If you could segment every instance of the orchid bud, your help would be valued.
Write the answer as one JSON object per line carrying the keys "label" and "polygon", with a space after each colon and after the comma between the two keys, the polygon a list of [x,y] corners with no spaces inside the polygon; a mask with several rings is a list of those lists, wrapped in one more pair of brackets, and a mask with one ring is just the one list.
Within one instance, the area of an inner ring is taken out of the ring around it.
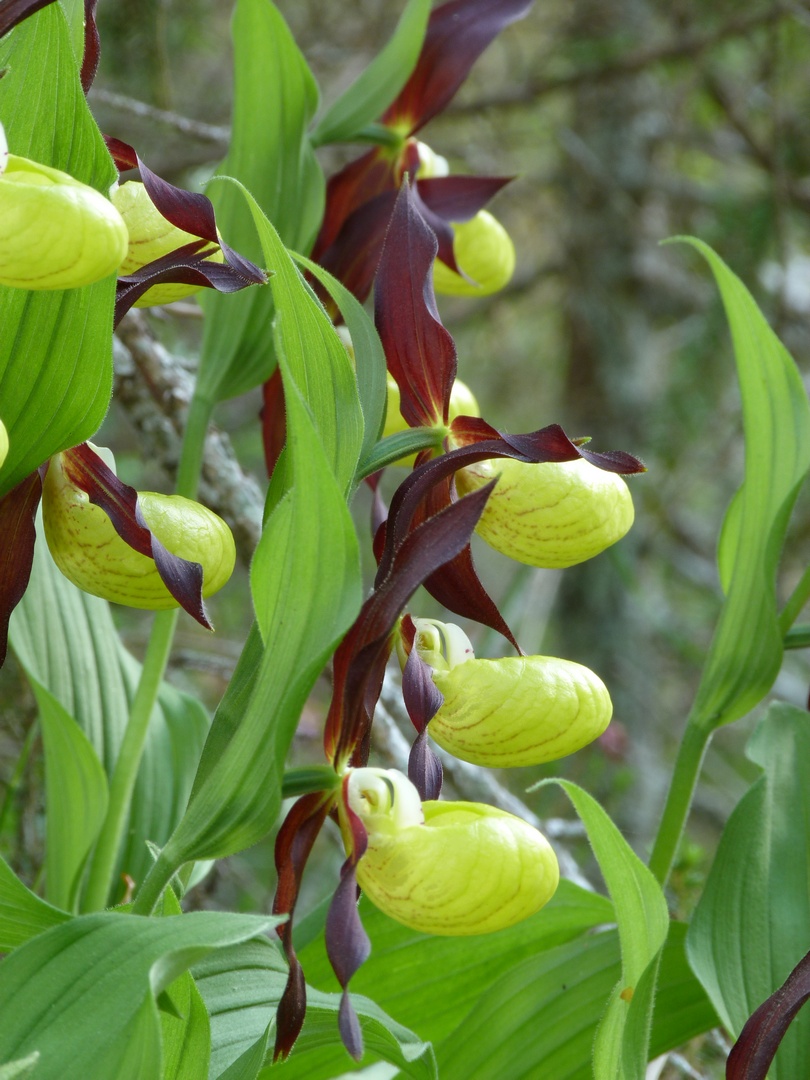
{"label": "orchid bud", "polygon": [[594,557],[626,534],[635,519],[629,487],[619,475],[598,468],[582,458],[571,461],[533,464],[510,459],[485,460],[456,472],[456,486],[460,495],[475,491],[497,477],[497,482],[476,528],[479,535],[496,550],[520,562],[542,568],[565,568]]}
{"label": "orchid bud", "polygon": [[[385,424],[382,437],[409,430],[409,425],[402,415],[400,408],[401,397],[399,387],[390,372],[387,376],[387,408]],[[470,388],[457,378],[452,385],[449,407],[449,423],[459,415],[479,417],[480,413],[478,404]],[[413,466],[417,455],[413,454],[399,459],[393,464],[409,467]]]}
{"label": "orchid bud", "polygon": [[[421,658],[433,668],[432,679],[445,700],[428,725],[429,734],[439,746],[462,760],[490,767],[518,767],[542,764],[572,754],[599,737],[606,729],[612,717],[612,704],[606,685],[587,667],[571,661],[545,656],[524,656],[495,659],[476,659],[468,638],[458,626],[414,618],[417,633],[414,642]],[[446,646],[442,653],[439,630]]]}
{"label": "orchid bud", "polygon": [[[56,565],[69,580],[84,591],[111,601],[133,607],[160,610],[179,606],[160,577],[154,560],[134,550],[119,536],[105,511],[90,501],[86,492],[72,482],[66,474],[60,454],[51,459],[43,485],[43,518],[47,543]],[[200,564],[203,569],[202,596],[208,596],[219,590],[229,579],[235,564],[235,546],[229,527],[221,518],[200,504],[180,496],[170,496],[149,492],[138,492],[138,505],[148,528],[170,553]]]}
{"label": "orchid bud", "polygon": [[515,250],[510,236],[498,220],[487,211],[481,210],[469,221],[454,224],[453,252],[457,265],[466,277],[451,269],[438,259],[433,264],[433,284],[436,294],[463,296],[485,296],[497,292],[506,286],[512,278],[515,266]]}
{"label": "orchid bud", "polygon": [[2,468],[8,453],[9,445],[9,441],[6,427],[0,419],[0,468]]}
{"label": "orchid bud", "polygon": [[[129,238],[128,249],[120,269],[120,276],[131,275],[142,267],[190,243],[199,242],[200,238],[182,230],[170,223],[155,206],[143,184],[135,181],[129,181],[113,190],[112,200],[126,224]],[[177,283],[152,285],[135,303],[134,307],[147,307],[167,304],[186,297],[200,290],[202,286]],[[212,243],[200,250],[210,261],[224,263],[224,256],[220,248]]]}
{"label": "orchid bud", "polygon": [[5,139],[0,129],[0,285],[31,290],[63,290],[87,285],[113,274],[126,253],[127,231],[120,214],[104,195],[62,171],[5,152]]}
{"label": "orchid bud", "polygon": [[451,936],[483,934],[510,926],[537,912],[551,899],[559,882],[559,866],[552,848],[541,832],[509,813],[478,803],[429,801],[420,805],[417,790],[404,775],[393,770],[358,769],[349,774],[348,805],[364,822],[369,844],[357,867],[357,881],[374,904],[390,917],[419,932]]}

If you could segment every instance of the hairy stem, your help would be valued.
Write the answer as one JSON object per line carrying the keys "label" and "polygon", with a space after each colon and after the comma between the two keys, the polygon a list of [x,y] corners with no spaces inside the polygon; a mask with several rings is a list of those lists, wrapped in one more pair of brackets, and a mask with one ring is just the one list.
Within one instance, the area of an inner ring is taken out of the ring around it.
{"label": "hairy stem", "polygon": [[712,733],[690,717],[680,745],[666,802],[649,863],[649,867],[661,885],[665,884],[669,876],[690,809],[691,803],[705,752]]}

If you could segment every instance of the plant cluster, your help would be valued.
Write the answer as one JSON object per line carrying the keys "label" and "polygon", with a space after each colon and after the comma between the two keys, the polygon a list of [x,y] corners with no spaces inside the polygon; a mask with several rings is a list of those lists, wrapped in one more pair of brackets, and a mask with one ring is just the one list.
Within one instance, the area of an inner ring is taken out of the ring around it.
{"label": "plant cluster", "polygon": [[[532,0],[408,0],[390,42],[349,90],[319,114],[316,82],[272,0],[238,0],[235,12],[236,100],[231,147],[211,200],[163,181],[128,144],[99,133],[85,100],[99,58],[94,5],[19,0],[0,12],[0,656],[9,642],[37,698],[45,759],[47,835],[43,896],[0,862],[0,1076],[185,1078],[332,1077],[345,1058],[383,1060],[412,1077],[524,1076],[642,1078],[650,1058],[722,1023],[737,1039],[726,1075],[764,1078],[783,1039],[771,1076],[805,1076],[810,1064],[798,1010],[809,995],[807,825],[802,815],[807,714],[776,704],[759,725],[750,754],[764,770],[731,818],[689,930],[669,916],[664,892],[711,732],[746,713],[767,695],[810,587],[808,574],[779,613],[775,572],[791,509],[810,466],[810,408],[797,371],[743,286],[708,247],[692,240],[714,271],[734,337],[747,440],[746,475],[724,524],[718,561],[725,598],[649,865],[640,860],[601,806],[576,784],[558,780],[584,824],[611,899],[561,881],[556,853],[538,828],[489,804],[441,799],[442,767],[430,741],[464,761],[495,768],[541,765],[581,750],[607,730],[613,712],[608,687],[587,667],[563,658],[525,655],[474,567],[473,532],[503,555],[536,568],[568,568],[598,555],[626,535],[634,519],[629,477],[645,469],[628,451],[598,451],[553,423],[521,435],[494,429],[457,376],[456,346],[440,318],[436,294],[483,296],[506,286],[516,263],[511,239],[485,206],[509,178],[459,176],[416,135],[452,98],[486,45],[529,10]],[[250,583],[255,619],[216,715],[162,681],[180,609],[212,630],[203,600],[227,584],[236,560],[230,527],[196,499],[205,433],[217,403],[261,385],[268,482],[262,537],[252,558]],[[136,491],[118,478],[111,454],[91,443],[110,402],[113,329],[132,307],[170,303],[199,292],[206,327],[174,495]],[[182,900],[217,860],[247,848],[277,828],[273,915],[183,912]],[[407,774],[370,764],[375,711],[392,654],[401,661],[403,702],[415,730]],[[426,966],[435,936],[448,939],[445,976],[453,994],[434,1026],[399,1022],[425,996],[415,980],[401,1009],[389,1008],[398,954]],[[313,845],[329,819],[339,831],[346,854],[330,904],[295,927],[294,912]],[[324,763],[289,769],[286,757],[315,680],[329,666],[333,684],[323,732]],[[517,655],[479,659],[462,627],[409,610],[421,586],[453,615],[499,632]],[[110,602],[156,611],[143,665],[126,652],[113,627]],[[364,599],[358,533],[348,507],[362,484],[373,492],[374,580]],[[335,141],[373,145],[326,182],[315,149]],[[306,983],[326,956],[341,992],[332,996]],[[770,970],[757,972],[747,933],[765,934]],[[385,505],[381,473],[408,468]],[[357,976],[375,1001],[348,991]]]}

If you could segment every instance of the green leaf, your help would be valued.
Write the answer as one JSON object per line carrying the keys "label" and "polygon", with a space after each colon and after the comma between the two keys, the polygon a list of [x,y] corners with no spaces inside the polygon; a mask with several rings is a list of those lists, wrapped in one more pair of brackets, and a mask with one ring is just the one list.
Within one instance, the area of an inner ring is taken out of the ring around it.
{"label": "green leaf", "polygon": [[203,912],[164,918],[144,919],[114,911],[75,918],[34,938],[7,957],[0,969],[0,1013],[4,1017],[0,1035],[0,1060],[8,1060],[38,1050],[41,1056],[36,1080],[83,1080],[95,1076],[111,1080],[160,1076],[160,1028],[155,1000],[178,976],[212,949],[228,946],[260,934],[278,923],[276,918]]}
{"label": "green leaf", "polygon": [[0,857],[0,952],[9,952],[38,934],[69,919],[69,915],[47,903],[32,892],[19,880],[5,861]]}
{"label": "green leaf", "polygon": [[[365,898],[361,902],[362,920],[372,940],[372,955],[352,979],[352,987],[370,995],[393,1017],[434,1044],[442,1080],[509,1076],[552,1077],[556,1080],[592,1080],[593,1035],[621,971],[617,933],[591,933],[594,929],[616,920],[612,903],[563,879],[552,901],[538,915],[504,931],[471,939],[431,937],[399,925],[373,907]],[[717,1025],[716,1016],[684,956],[685,925],[673,924],[662,954],[657,1010],[653,1022],[651,1050],[658,1055]],[[320,919],[316,911],[297,927],[296,946],[308,980],[324,988],[337,987],[326,957]],[[330,1060],[333,1075],[341,1070],[341,1050],[335,1047]]]}
{"label": "green leaf", "polygon": [[[287,979],[287,966],[278,949],[263,941],[253,941],[207,958],[194,968],[194,975],[211,1017],[212,1045],[211,1076],[225,1076],[234,1063],[250,1054],[259,1040],[263,1039],[273,1018]],[[292,1056],[283,1067],[283,1075],[329,1080],[335,1075],[328,1063],[334,1051],[343,1068],[349,1061],[338,1040],[337,1015],[340,995],[323,993],[307,987],[307,1019]],[[352,1000],[360,1018],[368,1051],[399,1066],[406,1076],[428,1079],[436,1076],[431,1049],[411,1032],[394,1022],[375,1003],[353,994]]]}
{"label": "green leaf", "polygon": [[[442,1050],[443,1042],[465,1018],[490,998],[493,984],[530,954],[556,946],[615,918],[610,901],[562,880],[556,896],[540,913],[506,930],[473,938],[434,937],[403,927],[371,905],[365,897],[361,901],[362,921],[372,941],[371,957],[352,978],[352,990],[367,994],[401,1023],[436,1045],[442,1077],[450,1062]],[[317,915],[300,923],[296,937],[298,953],[308,980],[323,989],[337,989],[337,983],[326,956],[322,933],[311,933],[318,924]]]}
{"label": "green leaf", "polygon": [[218,709],[186,816],[164,850],[164,864],[176,867],[189,858],[223,857],[256,842],[271,829],[280,807],[284,762],[302,709],[313,683],[360,608],[361,593],[358,544],[344,496],[353,479],[363,429],[356,387],[346,353],[327,318],[254,201],[247,194],[265,249],[277,272],[273,280],[278,312],[276,333],[285,392],[288,434],[284,483],[289,485],[267,522],[252,563],[251,584],[261,640],[254,630],[247,642],[230,691]]}
{"label": "green leaf", "polygon": [[[277,311],[274,333],[277,351],[283,359],[282,372],[288,409],[294,386],[306,405],[323,451],[342,492],[348,493],[352,485],[364,435],[364,426],[357,385],[347,351],[326,312],[302,277],[278,234],[249,193],[244,192],[260,237],[267,263],[275,272],[270,283]],[[295,443],[294,426],[288,416],[289,441]]]}
{"label": "green leaf", "polygon": [[46,897],[54,905],[70,911],[76,909],[80,883],[86,859],[97,837],[106,813],[108,800],[107,780],[103,768],[94,749],[74,719],[51,693],[34,679],[30,679],[38,704],[44,744],[47,813],[46,820]]}
{"label": "green leaf", "polygon": [[592,797],[576,785],[564,780],[548,780],[536,785],[532,790],[550,783],[559,784],[567,794],[584,824],[615,908],[621,946],[622,966],[621,978],[615,986],[597,1033],[594,1048],[594,1069],[599,1078],[643,1079],[648,1058],[648,1047],[658,965],[669,927],[667,906],[661,888],[650,871],[634,853],[604,810]]}
{"label": "green leaf", "polygon": [[210,1055],[210,1026],[207,1010],[190,972],[184,972],[171,985],[168,991],[179,1014],[178,1018],[163,1011],[160,1016],[164,1061],[162,1080],[196,1080],[207,1075]]}
{"label": "green leaf", "polygon": [[[0,480],[0,497],[54,453],[93,436],[107,411],[112,385],[112,316],[116,282],[113,276],[80,289],[35,292],[0,286],[0,406],[11,446]],[[54,3],[24,21],[0,42],[0,70],[7,69],[0,83],[0,114],[11,152],[64,171],[106,194],[118,175],[82,94],[64,11]]]}
{"label": "green leaf", "polygon": [[424,38],[431,5],[430,0],[409,0],[388,43],[359,77],[323,114],[312,135],[313,144],[317,146],[333,142],[348,141],[355,137],[370,123],[380,117],[395,99],[407,81],[418,59]]}
{"label": "green leaf", "polygon": [[[269,0],[238,0],[233,18],[234,64],[235,77],[231,145],[219,173],[235,176],[250,190],[288,247],[308,252],[320,225],[324,203],[324,177],[305,133],[318,105],[317,85],[280,12]],[[240,394],[267,380],[276,364],[270,328],[273,316],[273,296],[269,288],[251,288],[231,297],[212,293],[200,298],[207,316],[196,393],[213,402]],[[247,257],[260,262],[262,251],[251,216],[237,188],[218,184],[210,189],[220,230],[230,245]]]}
{"label": "green leaf", "polygon": [[39,1052],[35,1052],[23,1058],[0,1066],[0,1080],[20,1080],[20,1078],[33,1075],[40,1057]]}
{"label": "green leaf", "polygon": [[337,305],[350,334],[355,360],[355,375],[365,431],[359,454],[362,462],[369,456],[384,426],[387,396],[385,353],[374,323],[358,300],[330,273],[303,256],[291,253],[293,258],[315,276],[326,289]]}
{"label": "green leaf", "polygon": [[708,261],[720,291],[731,330],[741,394],[745,440],[745,473],[742,487],[733,500],[723,528],[718,559],[726,596],[693,708],[691,722],[707,731],[744,715],[767,694],[781,666],[783,645],[776,610],[776,573],[788,522],[798,491],[810,467],[810,406],[796,365],[764,319],[748,290],[708,246],[692,238],[679,238],[692,245]]}
{"label": "green leaf", "polygon": [[[688,957],[725,1026],[737,1036],[751,1013],[782,983],[807,950],[807,929],[810,919],[810,714],[787,704],[772,704],[748,744],[747,755],[765,770],[742,799],[728,821],[688,935]],[[788,1080],[810,1074],[810,1013],[805,1009],[798,1014],[781,1045],[769,1074],[772,1080]]]}
{"label": "green leaf", "polygon": [[[29,589],[11,617],[10,638],[15,655],[31,679],[46,689],[79,724],[110,777],[118,752],[142,666],[121,645],[108,603],[76,588],[57,570],[41,533],[36,548]],[[126,844],[118,865],[137,881],[142,880],[153,861],[146,846],[146,840],[162,846],[184,812],[210,720],[200,702],[164,683],[161,687],[151,722],[133,797]]]}

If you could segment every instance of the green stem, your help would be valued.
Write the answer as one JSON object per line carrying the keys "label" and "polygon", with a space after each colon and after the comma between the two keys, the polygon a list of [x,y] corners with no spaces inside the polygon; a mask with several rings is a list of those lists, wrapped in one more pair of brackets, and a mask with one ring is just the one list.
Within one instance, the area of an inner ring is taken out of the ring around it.
{"label": "green stem", "polygon": [[91,862],[83,908],[84,912],[102,910],[106,905],[116,863],[129,812],[131,797],[135,784],[152,712],[171,648],[178,611],[160,611],[155,617],[140,678],[132,704],[127,725],[110,782],[108,811]]}
{"label": "green stem", "polygon": [[0,814],[0,838],[5,830],[7,820],[18,791],[32,751],[38,730],[38,724],[35,720],[30,726],[26,734],[13,772],[8,782]]}
{"label": "green stem", "polygon": [[778,618],[778,624],[783,637],[793,624],[810,596],[810,567],[808,567],[788,600]]}
{"label": "green stem", "polygon": [[[84,911],[102,910],[106,905],[129,813],[131,800],[145,744],[150,721],[172,646],[178,613],[177,609],[158,613],[154,620],[140,678],[131,707],[127,726],[110,782],[108,811],[91,860],[83,906]],[[212,410],[211,402],[194,394],[190,403],[177,476],[177,493],[191,499],[196,495],[206,434]]]}
{"label": "green stem", "polygon": [[131,910],[131,914],[146,916],[151,915],[157,905],[164,890],[171,880],[178,868],[166,855],[165,850],[158,857],[139,889]]}
{"label": "green stem", "polygon": [[668,794],[649,864],[649,868],[663,887],[667,881],[688,816],[693,795],[705,752],[711,737],[711,732],[689,719],[678,753]]}

